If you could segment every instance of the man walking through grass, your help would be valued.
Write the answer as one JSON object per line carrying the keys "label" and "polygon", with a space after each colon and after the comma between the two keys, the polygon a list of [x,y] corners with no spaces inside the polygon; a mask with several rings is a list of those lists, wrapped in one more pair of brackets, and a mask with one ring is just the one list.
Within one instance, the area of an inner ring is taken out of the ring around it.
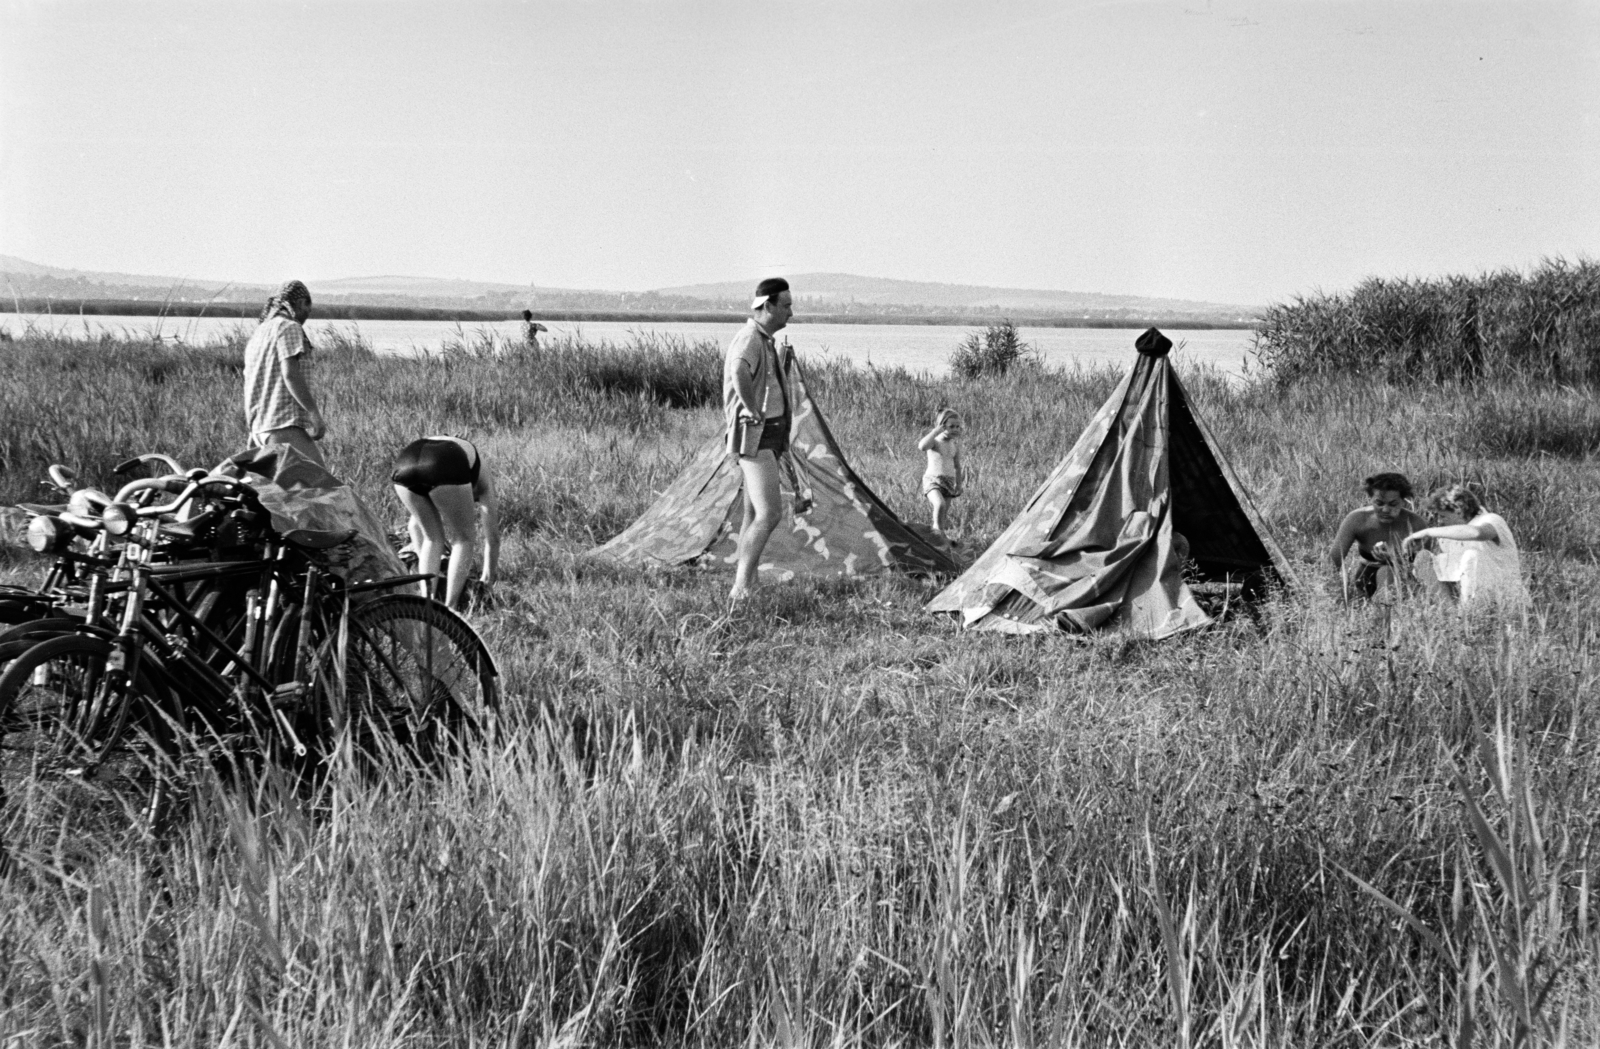
{"label": "man walking through grass", "polygon": [[751,307],[752,317],[734,337],[724,356],[724,397],[728,453],[738,459],[746,497],[735,579],[729,598],[736,602],[748,597],[758,583],[758,569],[765,546],[778,525],[781,511],[778,456],[787,451],[790,423],[790,400],[773,336],[793,317],[793,296],[784,278],[768,278],[759,283]]}
{"label": "man walking through grass", "polygon": [[312,348],[302,326],[311,313],[312,299],[306,286],[298,280],[289,280],[267,302],[259,325],[245,348],[244,407],[251,448],[273,443],[287,444],[326,469],[326,462],[318,444],[327,428],[309,386],[306,368]]}

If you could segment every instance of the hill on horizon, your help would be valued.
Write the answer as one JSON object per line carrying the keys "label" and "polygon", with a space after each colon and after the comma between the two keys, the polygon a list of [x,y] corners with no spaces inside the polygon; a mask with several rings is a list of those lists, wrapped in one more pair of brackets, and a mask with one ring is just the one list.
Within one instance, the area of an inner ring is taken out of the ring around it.
{"label": "hill on horizon", "polygon": [[[989,309],[1063,312],[1123,310],[1158,312],[1241,314],[1254,311],[1257,307],[1189,300],[1104,293],[1009,288],[914,281],[836,273],[809,273],[787,277],[798,300],[834,304],[854,303],[864,306],[914,305],[957,310]],[[718,300],[736,300],[748,298],[757,281],[747,280],[656,289],[656,294]]]}
{"label": "hill on horizon", "polygon": [[[1255,307],[1177,299],[1103,293],[1006,288],[904,280],[837,273],[807,273],[789,277],[801,302],[845,313],[906,312],[910,311],[991,313],[1010,310],[1033,315],[1179,315],[1233,319],[1253,315]],[[315,298],[349,304],[482,306],[503,309],[523,307],[622,308],[708,309],[744,311],[757,278],[654,289],[642,292],[572,289],[450,278],[385,275],[307,280]],[[0,254],[0,273],[11,296],[68,301],[127,298],[248,302],[265,298],[276,286],[211,279],[73,270]]]}

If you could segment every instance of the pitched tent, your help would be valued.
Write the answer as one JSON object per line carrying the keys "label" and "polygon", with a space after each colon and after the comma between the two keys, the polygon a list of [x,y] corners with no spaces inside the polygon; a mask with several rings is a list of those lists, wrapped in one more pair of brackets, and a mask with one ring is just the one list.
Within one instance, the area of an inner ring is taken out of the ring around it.
{"label": "pitched tent", "polygon": [[[798,362],[790,351],[783,361],[793,410],[788,461],[779,476],[786,514],[764,549],[760,572],[764,581],[785,580],[798,576],[854,576],[894,570],[922,576],[951,575],[960,569],[945,553],[902,522],[850,468],[808,390]],[[720,435],[704,446],[657,501],[622,533],[587,554],[630,564],[680,564],[694,562],[734,565],[744,509],[742,474]]]}
{"label": "pitched tent", "polygon": [[1193,410],[1167,356],[1172,343],[1152,327],[1137,340],[1137,362],[1071,449],[1000,537],[928,606],[931,610],[959,614],[968,627],[1023,633],[1054,629],[1077,632],[1122,628],[1138,636],[1161,638],[1205,624],[1212,618],[1199,605],[1189,582],[1252,588],[1271,578],[1291,582],[1289,566],[1263,528],[1256,511]]}

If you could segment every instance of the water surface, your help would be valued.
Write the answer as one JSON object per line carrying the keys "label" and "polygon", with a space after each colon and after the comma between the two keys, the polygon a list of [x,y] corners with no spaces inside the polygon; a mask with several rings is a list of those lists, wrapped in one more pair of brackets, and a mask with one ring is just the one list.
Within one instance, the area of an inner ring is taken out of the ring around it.
{"label": "water surface", "polygon": [[[781,334],[804,356],[827,355],[860,364],[946,375],[950,355],[974,327],[935,325],[794,323]],[[457,324],[453,322],[406,320],[323,321],[312,318],[307,327],[313,342],[333,329],[346,335],[357,334],[381,354],[433,353],[449,342],[474,341],[486,335],[513,341],[520,339],[520,321]],[[50,331],[95,335],[101,332],[202,343],[237,329],[248,333],[254,324],[234,318],[198,318],[11,314],[0,317],[0,326],[15,333],[30,323]],[[1020,327],[1020,336],[1041,354],[1047,364],[1069,368],[1126,367],[1141,329]],[[595,321],[574,322],[550,321],[548,338],[570,335],[625,344],[637,334],[650,332],[725,345],[737,329],[738,323]],[[1252,331],[1244,330],[1170,330],[1166,332],[1176,345],[1174,360],[1181,366],[1205,365],[1238,377],[1251,368]]]}

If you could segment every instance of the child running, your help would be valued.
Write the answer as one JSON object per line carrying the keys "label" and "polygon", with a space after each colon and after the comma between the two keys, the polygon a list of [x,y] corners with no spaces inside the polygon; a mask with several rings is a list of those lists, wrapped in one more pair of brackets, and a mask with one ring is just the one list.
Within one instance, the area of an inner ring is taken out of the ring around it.
{"label": "child running", "polygon": [[949,501],[961,495],[964,475],[959,444],[965,428],[961,416],[952,408],[943,408],[937,414],[932,429],[919,441],[918,449],[927,453],[927,464],[922,481],[923,490],[932,507],[932,530],[936,536],[945,536]]}
{"label": "child running", "polygon": [[[1345,594],[1371,598],[1400,582],[1395,571],[1406,537],[1425,526],[1426,522],[1406,505],[1413,495],[1412,483],[1402,474],[1385,471],[1366,478],[1363,484],[1371,505],[1350,512],[1342,521],[1328,553]],[[1357,545],[1359,558],[1355,572],[1347,580],[1344,575],[1344,559],[1352,544]]]}

